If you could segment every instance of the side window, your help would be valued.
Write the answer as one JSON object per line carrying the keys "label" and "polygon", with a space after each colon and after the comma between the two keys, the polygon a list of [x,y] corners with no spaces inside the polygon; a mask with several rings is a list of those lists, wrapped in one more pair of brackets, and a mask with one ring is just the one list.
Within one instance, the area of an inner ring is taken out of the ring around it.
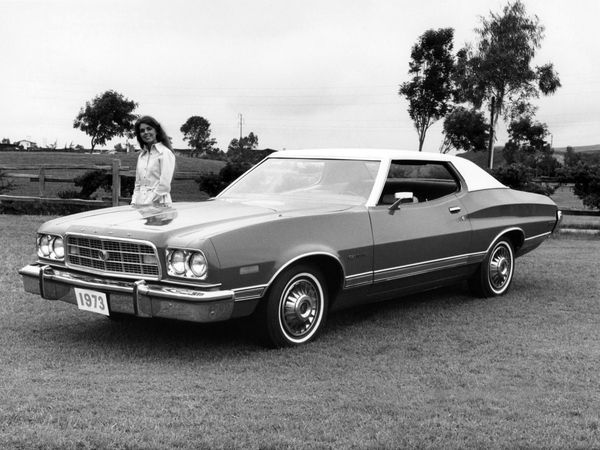
{"label": "side window", "polygon": [[460,191],[460,184],[454,174],[444,162],[392,161],[385,185],[380,198],[379,204],[390,205],[395,201],[394,194],[400,192],[411,192],[413,197],[413,202],[425,202],[437,199],[456,192]]}

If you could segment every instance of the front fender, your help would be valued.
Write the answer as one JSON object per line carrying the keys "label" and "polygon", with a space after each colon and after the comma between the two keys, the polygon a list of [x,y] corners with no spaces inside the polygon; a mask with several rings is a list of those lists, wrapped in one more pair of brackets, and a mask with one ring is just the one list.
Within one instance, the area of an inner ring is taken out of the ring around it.
{"label": "front fender", "polygon": [[211,238],[221,265],[219,280],[224,289],[242,289],[253,286],[268,286],[282,270],[307,257],[321,255],[331,258],[339,263],[344,276],[371,271],[373,262],[372,247],[373,243],[371,227],[366,208],[357,208],[349,211],[312,216],[294,217],[282,217],[278,220],[225,233]]}

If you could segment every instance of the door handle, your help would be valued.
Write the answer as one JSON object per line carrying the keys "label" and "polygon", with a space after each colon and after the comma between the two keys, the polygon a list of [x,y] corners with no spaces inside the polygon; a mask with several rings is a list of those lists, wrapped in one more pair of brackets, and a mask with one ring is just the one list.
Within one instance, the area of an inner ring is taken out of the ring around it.
{"label": "door handle", "polygon": [[460,212],[461,208],[457,206],[452,206],[454,207],[449,207],[449,211],[451,214],[455,214],[459,212]]}

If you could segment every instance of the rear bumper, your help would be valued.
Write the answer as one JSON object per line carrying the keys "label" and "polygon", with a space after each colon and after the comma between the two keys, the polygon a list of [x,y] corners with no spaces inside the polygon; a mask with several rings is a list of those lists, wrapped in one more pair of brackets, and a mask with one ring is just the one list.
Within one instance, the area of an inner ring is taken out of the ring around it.
{"label": "rear bumper", "polygon": [[204,290],[187,287],[158,285],[143,280],[130,281],[106,279],[55,268],[45,265],[32,264],[22,268],[18,273],[22,276],[25,291],[49,300],[57,300],[77,304],[73,288],[78,287],[100,291],[107,294],[110,313],[122,313],[135,315],[141,317],[156,317],[197,322],[210,322],[230,319],[233,314],[235,295],[232,290]]}

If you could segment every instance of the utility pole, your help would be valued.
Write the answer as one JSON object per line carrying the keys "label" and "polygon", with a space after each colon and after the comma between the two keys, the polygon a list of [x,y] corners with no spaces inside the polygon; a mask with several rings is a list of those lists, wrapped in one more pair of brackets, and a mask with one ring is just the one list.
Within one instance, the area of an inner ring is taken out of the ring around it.
{"label": "utility pole", "polygon": [[239,114],[239,123],[240,135],[239,140],[241,144],[242,137],[244,135],[242,134],[243,120],[243,116],[240,112]]}

